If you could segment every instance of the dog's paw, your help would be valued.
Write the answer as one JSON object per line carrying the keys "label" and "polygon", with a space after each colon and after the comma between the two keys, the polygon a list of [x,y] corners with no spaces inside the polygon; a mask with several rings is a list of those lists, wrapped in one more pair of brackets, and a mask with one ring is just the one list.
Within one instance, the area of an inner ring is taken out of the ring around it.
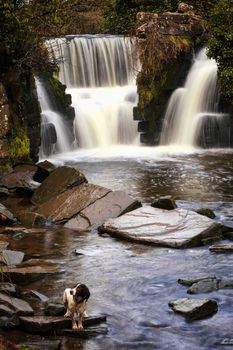
{"label": "dog's paw", "polygon": [[77,328],[79,331],[84,329],[85,328],[81,325],[80,324]]}
{"label": "dog's paw", "polygon": [[80,329],[76,326],[78,325],[76,325],[72,327],[72,331],[75,332],[76,332]]}

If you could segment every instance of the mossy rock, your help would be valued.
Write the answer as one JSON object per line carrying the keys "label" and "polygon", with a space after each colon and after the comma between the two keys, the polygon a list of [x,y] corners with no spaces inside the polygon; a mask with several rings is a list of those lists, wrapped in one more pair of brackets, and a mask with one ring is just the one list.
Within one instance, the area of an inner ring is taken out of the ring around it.
{"label": "mossy rock", "polygon": [[196,212],[201,215],[205,216],[211,219],[214,219],[216,216],[213,211],[214,210],[212,210],[208,208],[201,208],[196,211]]}

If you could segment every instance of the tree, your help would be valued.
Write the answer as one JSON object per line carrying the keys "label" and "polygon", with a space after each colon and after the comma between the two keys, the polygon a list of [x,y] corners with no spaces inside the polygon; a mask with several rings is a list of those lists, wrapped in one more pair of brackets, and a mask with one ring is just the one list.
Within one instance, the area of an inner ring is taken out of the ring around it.
{"label": "tree", "polygon": [[211,13],[209,20],[209,29],[208,52],[208,56],[215,59],[217,63],[218,67],[218,75],[222,94],[233,104],[233,4],[232,0],[220,0]]}

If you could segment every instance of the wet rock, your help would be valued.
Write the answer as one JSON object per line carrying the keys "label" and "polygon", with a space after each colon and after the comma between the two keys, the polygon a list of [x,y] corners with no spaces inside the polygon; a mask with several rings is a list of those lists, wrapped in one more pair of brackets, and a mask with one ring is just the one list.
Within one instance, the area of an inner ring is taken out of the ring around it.
{"label": "wet rock", "polygon": [[[65,328],[71,329],[71,320],[63,317],[39,316],[34,316],[30,317],[20,317],[20,322],[22,326],[26,331],[40,334],[43,333],[54,333],[54,331],[61,329],[67,329]],[[92,326],[106,321],[106,316],[98,315],[96,316],[92,316],[84,318],[83,326],[86,327]]]}
{"label": "wet rock", "polygon": [[233,280],[225,279],[221,279],[219,282],[218,287],[219,289],[232,288],[233,288]]}
{"label": "wet rock", "polygon": [[23,347],[27,346],[27,350],[49,350],[56,350],[60,349],[61,343],[61,341],[59,340],[47,340],[43,339],[43,341],[25,341],[24,343],[18,344],[19,349],[24,349]]}
{"label": "wet rock", "polygon": [[1,317],[5,317],[10,318],[15,314],[15,310],[14,310],[6,305],[0,304],[0,313]]}
{"label": "wet rock", "polygon": [[201,208],[196,211],[196,212],[201,215],[205,216],[211,219],[214,219],[216,216],[213,211],[214,210],[212,210],[208,208]]}
{"label": "wet rock", "polygon": [[7,249],[7,248],[9,245],[9,243],[4,241],[0,241],[0,252],[3,250]]}
{"label": "wet rock", "polygon": [[209,246],[209,250],[210,252],[221,253],[233,253],[233,243],[220,243],[222,244],[217,244],[210,247]]}
{"label": "wet rock", "polygon": [[33,315],[34,312],[30,305],[25,301],[15,297],[9,296],[3,293],[0,293],[0,303],[4,305],[5,305],[11,309],[16,313],[19,315]]}
{"label": "wet rock", "polygon": [[15,222],[13,214],[7,209],[4,205],[0,204],[0,225],[4,225],[11,224]]}
{"label": "wet rock", "polygon": [[217,312],[218,310],[218,305],[216,301],[215,300],[203,299],[196,299],[182,298],[170,302],[169,305],[172,308],[174,312],[178,313],[187,318],[190,320],[196,320],[205,318],[211,316]]}
{"label": "wet rock", "polygon": [[45,315],[50,316],[64,316],[66,309],[63,303],[61,303],[55,300],[49,300],[44,303],[45,309],[44,308]]}
{"label": "wet rock", "polygon": [[111,218],[115,218],[129,211],[133,210],[142,205],[136,200],[135,200],[123,191],[113,191],[115,192],[110,192],[102,198],[96,201],[85,209],[81,211],[79,215],[73,218],[66,223],[64,227],[70,228],[74,230],[89,230],[102,224],[106,219]]}
{"label": "wet rock", "polygon": [[37,168],[38,166],[37,172],[35,174],[33,179],[38,182],[41,183],[53,172],[56,168],[53,164],[46,160],[45,161],[37,163]]}
{"label": "wet rock", "polygon": [[9,227],[11,226],[0,227],[0,234],[13,234],[11,235],[22,233],[22,234],[27,233],[28,233],[28,231],[25,227],[21,226],[17,226],[19,225],[15,226]]}
{"label": "wet rock", "polygon": [[25,298],[25,297],[29,299],[35,299],[39,300],[43,302],[47,301],[49,298],[45,295],[38,292],[34,290],[27,290],[22,293],[23,298]]}
{"label": "wet rock", "polygon": [[194,284],[195,283],[205,280],[212,279],[216,279],[216,277],[214,276],[203,276],[201,277],[196,277],[186,278],[178,279],[178,283],[183,285],[186,286],[190,286]]}
{"label": "wet rock", "polygon": [[2,186],[0,186],[0,197],[6,197],[10,196],[11,193],[10,192],[8,189]]}
{"label": "wet rock", "polygon": [[2,250],[0,253],[0,263],[4,264],[8,266],[15,265],[17,265],[21,264],[24,258],[24,253],[19,251],[6,250]]}
{"label": "wet rock", "polygon": [[32,204],[39,205],[46,202],[51,198],[65,191],[81,184],[87,181],[84,175],[76,169],[64,166],[55,169],[43,182],[39,188],[35,192],[32,198]]}
{"label": "wet rock", "polygon": [[42,215],[35,212],[30,212],[26,211],[28,212],[21,212],[17,217],[21,224],[27,227],[37,227],[44,226],[46,222],[46,220],[45,216]]}
{"label": "wet rock", "polygon": [[231,231],[227,232],[225,232],[224,235],[224,237],[230,240],[233,240],[233,232]]}
{"label": "wet rock", "polygon": [[161,197],[157,200],[152,203],[151,206],[157,208],[168,210],[172,210],[177,208],[177,206],[174,199],[170,196],[163,196],[165,197]]}
{"label": "wet rock", "polygon": [[46,202],[39,206],[38,211],[50,219],[52,222],[59,223],[65,222],[96,201],[101,198],[107,195],[111,190],[96,185],[84,183],[72,189],[70,189],[52,198]]}
{"label": "wet rock", "polygon": [[3,276],[4,279],[6,274],[6,278],[10,278],[12,282],[16,283],[17,284],[26,284],[44,277],[51,274],[58,273],[59,269],[57,265],[49,261],[36,259],[33,259],[26,261],[16,267],[9,267],[7,266],[2,268]]}
{"label": "wet rock", "polygon": [[207,278],[209,279],[204,279],[193,284],[192,285],[187,291],[187,293],[192,294],[209,293],[213,291],[218,290],[219,286],[219,280],[216,278]]}
{"label": "wet rock", "polygon": [[108,333],[108,329],[107,326],[104,325],[104,326],[91,327],[85,328],[76,332],[74,332],[70,329],[58,330],[56,333],[56,334],[64,336],[69,336],[81,338],[87,338],[101,335],[106,334]]}
{"label": "wet rock", "polygon": [[108,220],[99,228],[100,232],[106,232],[113,236],[135,242],[175,248],[184,248],[197,246],[202,244],[202,239],[206,237],[215,236],[217,232],[221,232],[222,226],[216,223],[210,219],[188,210],[178,208],[171,211],[164,210],[145,206],[141,208],[137,209],[118,218]]}
{"label": "wet rock", "polygon": [[13,284],[14,283],[4,282],[0,282],[0,292],[3,293],[1,292],[8,294],[6,295],[18,296],[20,295],[20,291],[17,285]]}
{"label": "wet rock", "polygon": [[[4,328],[10,329],[15,328],[19,326],[19,318],[17,314],[14,314],[14,315],[10,317],[4,316],[0,317],[0,327],[1,329]],[[9,350],[9,348],[6,348],[6,350]],[[1,346],[0,349],[2,350]]]}
{"label": "wet rock", "polygon": [[33,179],[34,176],[37,170],[37,167],[33,165],[27,164],[20,164],[22,165],[17,165],[13,170],[12,172],[2,177],[0,181],[0,185],[12,190],[18,190],[27,192],[32,193],[37,187],[38,186]]}

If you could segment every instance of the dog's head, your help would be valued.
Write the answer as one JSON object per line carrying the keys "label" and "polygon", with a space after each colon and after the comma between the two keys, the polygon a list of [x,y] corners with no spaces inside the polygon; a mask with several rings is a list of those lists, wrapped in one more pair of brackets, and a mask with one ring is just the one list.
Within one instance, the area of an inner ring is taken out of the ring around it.
{"label": "dog's head", "polygon": [[73,295],[75,302],[80,303],[81,303],[88,300],[90,296],[90,292],[88,288],[85,284],[78,284],[70,290],[70,294]]}

